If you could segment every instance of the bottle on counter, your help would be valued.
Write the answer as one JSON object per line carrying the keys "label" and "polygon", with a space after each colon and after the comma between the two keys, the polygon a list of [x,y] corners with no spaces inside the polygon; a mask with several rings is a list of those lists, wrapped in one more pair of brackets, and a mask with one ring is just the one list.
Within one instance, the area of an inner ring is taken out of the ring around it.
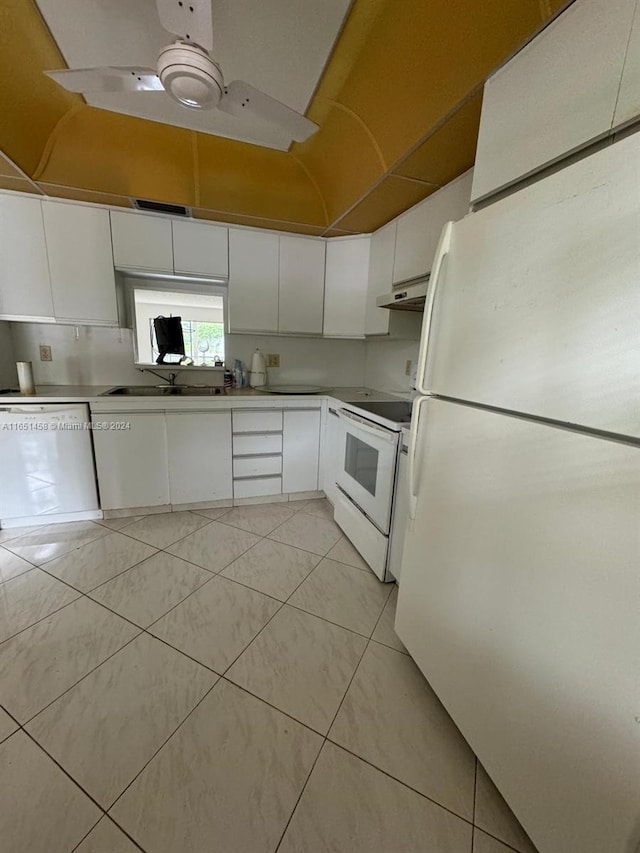
{"label": "bottle on counter", "polygon": [[243,381],[243,362],[239,359],[235,359],[234,363],[233,378],[234,383],[234,387],[238,388],[242,387]]}
{"label": "bottle on counter", "polygon": [[255,388],[265,386],[267,383],[267,372],[266,361],[264,356],[258,347],[253,354],[251,366],[250,381],[250,385]]}

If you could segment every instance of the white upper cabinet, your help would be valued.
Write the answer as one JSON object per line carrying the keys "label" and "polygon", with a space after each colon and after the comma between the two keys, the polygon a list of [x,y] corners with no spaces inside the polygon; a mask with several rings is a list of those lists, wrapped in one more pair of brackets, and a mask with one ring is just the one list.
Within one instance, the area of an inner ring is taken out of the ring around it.
{"label": "white upper cabinet", "polygon": [[54,311],[56,320],[88,322],[94,324],[117,324],[117,306],[109,218],[109,212],[103,209],[58,202],[43,201],[42,206]]}
{"label": "white upper cabinet", "polygon": [[389,333],[390,317],[390,310],[378,308],[376,302],[378,297],[390,291],[392,286],[396,238],[397,222],[394,220],[374,233],[371,237],[367,295],[365,317],[365,334],[370,335],[385,334]]}
{"label": "white upper cabinet", "polygon": [[[636,0],[577,0],[536,38],[485,84],[476,160],[472,199],[476,201],[560,158],[609,132],[613,123]],[[625,101],[628,105],[638,98],[637,90],[632,92],[634,74],[638,67],[636,58],[629,66],[629,87]]]}
{"label": "white upper cabinet", "polygon": [[227,278],[229,269],[228,254],[228,228],[190,220],[173,220],[172,225],[173,247],[173,265],[175,273],[180,274],[218,277]]}
{"label": "white upper cabinet", "polygon": [[235,229],[229,229],[229,284],[228,307],[230,332],[278,332],[279,247],[279,235],[266,232]]}
{"label": "white upper cabinet", "polygon": [[449,220],[457,221],[467,214],[469,209],[473,170],[469,170],[402,215],[397,220],[397,231],[393,275],[393,283],[402,282],[429,273],[443,226]]}
{"label": "white upper cabinet", "polygon": [[640,0],[637,0],[635,15],[627,50],[620,89],[614,117],[614,127],[624,124],[640,116]]}
{"label": "white upper cabinet", "polygon": [[324,320],[323,335],[329,337],[364,338],[370,247],[370,237],[329,238],[326,245]]}
{"label": "white upper cabinet", "polygon": [[323,326],[323,314],[325,267],[325,244],[323,240],[281,235],[279,239],[279,311],[278,330],[282,333],[291,333],[322,334]]}
{"label": "white upper cabinet", "polygon": [[171,219],[130,212],[111,211],[111,222],[113,249],[113,262],[115,267],[141,269],[174,273]]}
{"label": "white upper cabinet", "polygon": [[0,194],[0,318],[22,317],[53,320],[53,303],[45,241],[41,199],[5,194]]}

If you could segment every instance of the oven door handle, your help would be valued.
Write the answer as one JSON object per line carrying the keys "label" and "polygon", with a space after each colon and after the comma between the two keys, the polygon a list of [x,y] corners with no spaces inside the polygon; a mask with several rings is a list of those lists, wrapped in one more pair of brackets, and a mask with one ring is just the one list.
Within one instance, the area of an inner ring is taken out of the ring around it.
{"label": "oven door handle", "polygon": [[339,418],[350,423],[356,428],[372,435],[379,439],[391,444],[397,444],[399,433],[395,432],[384,427],[377,427],[367,422],[345,409],[340,409],[337,412]]}

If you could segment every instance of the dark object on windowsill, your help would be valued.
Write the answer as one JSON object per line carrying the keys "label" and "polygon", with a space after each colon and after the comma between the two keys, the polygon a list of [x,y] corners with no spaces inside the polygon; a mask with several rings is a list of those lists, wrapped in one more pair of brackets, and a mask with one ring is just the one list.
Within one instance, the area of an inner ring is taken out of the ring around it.
{"label": "dark object on windowsill", "polygon": [[[185,348],[181,322],[181,317],[169,317],[159,316],[153,319],[154,328],[159,355],[156,360],[156,364],[179,364],[181,359],[185,357]],[[165,362],[166,356],[179,356],[176,361]]]}

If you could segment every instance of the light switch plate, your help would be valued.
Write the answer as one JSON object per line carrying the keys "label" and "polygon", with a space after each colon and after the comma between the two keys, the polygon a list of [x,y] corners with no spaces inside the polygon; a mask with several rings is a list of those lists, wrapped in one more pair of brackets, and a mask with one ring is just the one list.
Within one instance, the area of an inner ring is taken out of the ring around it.
{"label": "light switch plate", "polygon": [[280,359],[279,354],[269,353],[271,354],[267,354],[267,367],[280,368]]}
{"label": "light switch plate", "polygon": [[52,350],[50,346],[46,345],[40,345],[39,348],[40,360],[44,362],[52,362]]}

